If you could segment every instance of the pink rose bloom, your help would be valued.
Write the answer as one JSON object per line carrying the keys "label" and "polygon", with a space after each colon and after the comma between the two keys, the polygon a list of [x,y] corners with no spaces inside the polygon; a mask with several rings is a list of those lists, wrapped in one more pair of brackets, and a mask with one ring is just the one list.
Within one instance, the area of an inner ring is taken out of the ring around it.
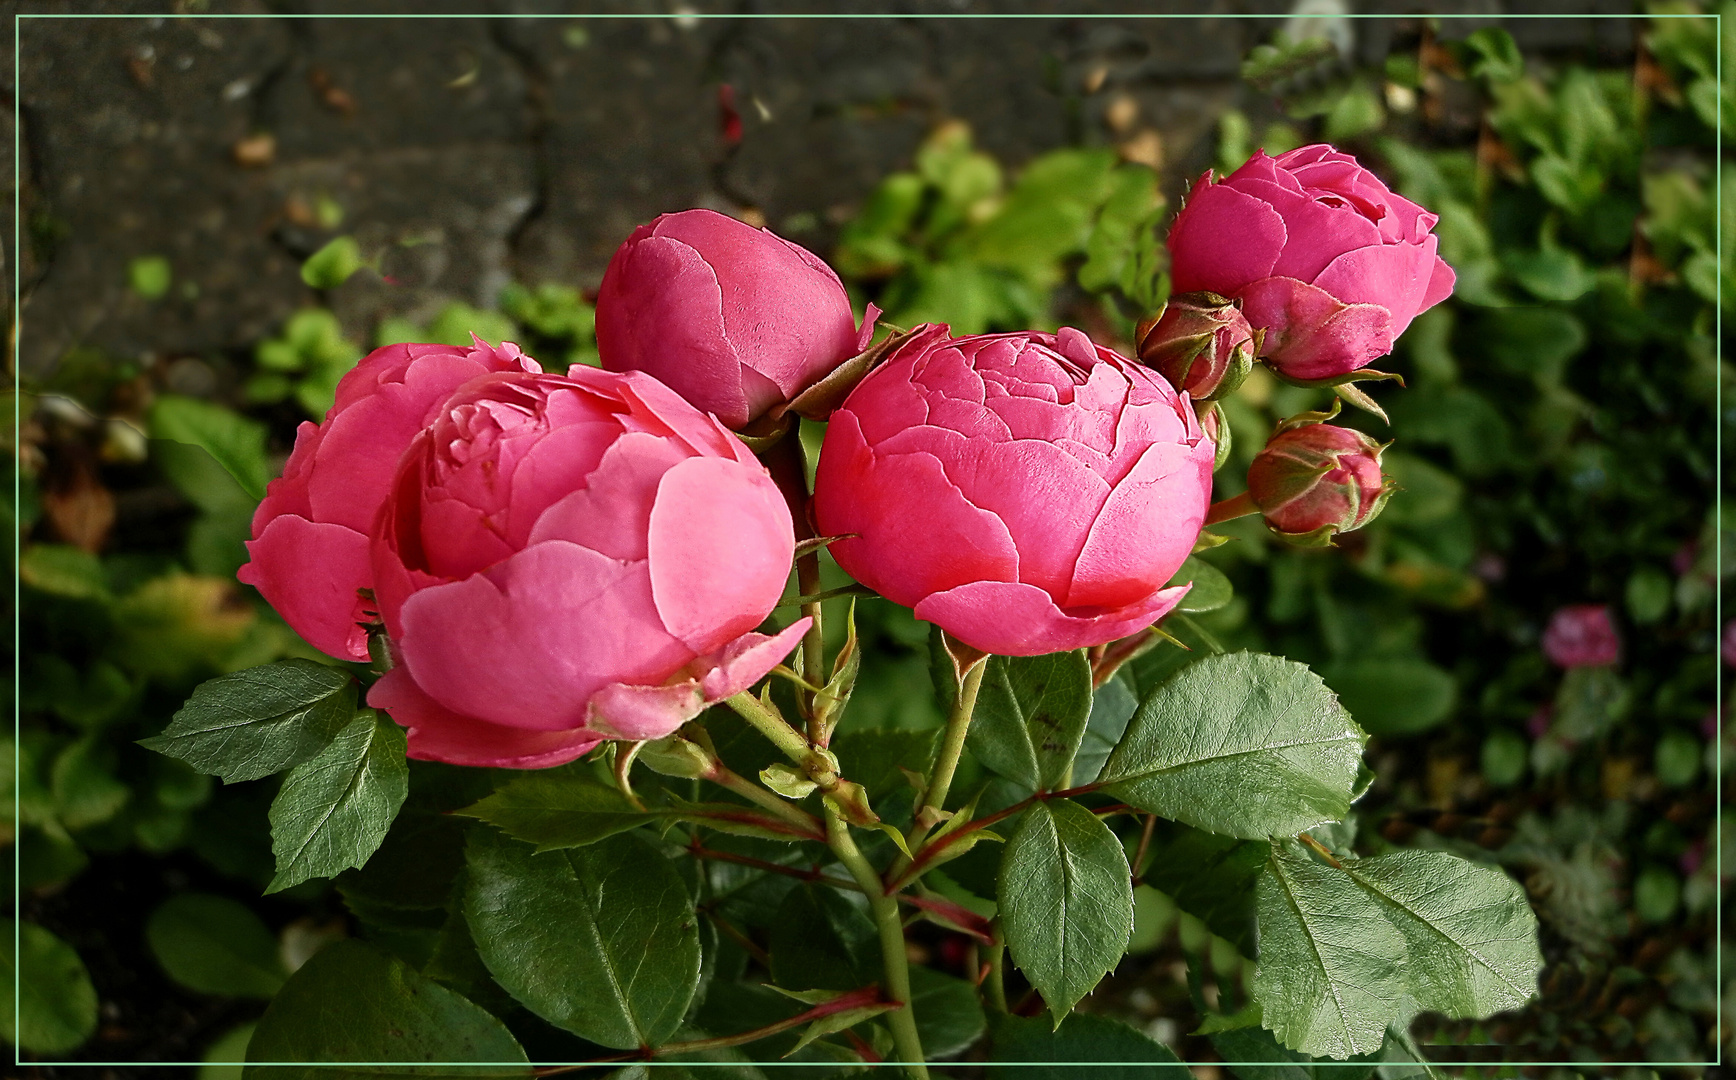
{"label": "pink rose bloom", "polygon": [[334,405],[321,424],[302,423],[282,477],[271,482],[252,520],[251,561],[237,572],[240,580],[257,588],[293,629],[316,648],[341,660],[368,660],[367,635],[361,624],[376,621],[375,609],[357,593],[373,586],[367,540],[380,505],[385,501],[400,456],[458,386],[482,375],[505,371],[538,373],[542,368],[510,342],[495,349],[478,340],[468,349],[436,344],[395,344],[373,351],[339,381]]}
{"label": "pink rose bloom", "polygon": [[786,402],[867,346],[878,311],[874,307],[858,331],[845,289],[832,269],[812,253],[769,232],[712,211],[695,209],[662,216],[635,230],[609,263],[597,299],[596,338],[603,368],[613,371],[643,370],[661,380],[701,410],[712,412],[731,428],[741,428],[777,404]]}
{"label": "pink rose bloom", "polygon": [[1104,643],[1150,626],[1179,603],[1187,587],[1164,588],[1197,540],[1210,498],[1214,451],[1189,402],[1159,375],[1091,342],[1081,331],[1009,333],[949,339],[944,325],[917,332],[859,384],[830,421],[818,467],[813,512],[822,535],[860,534],[828,548],[854,578],[978,649],[1008,655],[1036,655]]}
{"label": "pink rose bloom", "polygon": [[1554,613],[1542,637],[1542,649],[1551,662],[1563,668],[1571,668],[1610,665],[1619,661],[1620,641],[1612,621],[1609,606],[1596,604],[1565,605]]}
{"label": "pink rose bloom", "polygon": [[1736,668],[1736,618],[1726,622],[1722,639],[1721,652],[1725,664]]}
{"label": "pink rose bloom", "polygon": [[804,619],[772,638],[752,632],[778,603],[792,560],[794,543],[790,511],[765,470],[738,439],[648,375],[575,367],[568,376],[505,374],[474,380],[449,400],[404,454],[370,549],[377,597],[398,664],[373,687],[367,700],[409,729],[409,755],[457,764],[533,768],[569,762],[605,739],[643,740],[664,737],[710,704],[748,687],[789,653],[808,624]]}
{"label": "pink rose bloom", "polygon": [[1271,158],[1261,151],[1223,181],[1211,184],[1209,171],[1191,190],[1168,238],[1176,292],[1206,290],[1240,301],[1250,326],[1267,329],[1262,355],[1279,373],[1298,380],[1337,379],[1386,354],[1415,316],[1450,296],[1456,278],[1451,268],[1437,256],[1436,215],[1395,194],[1350,156],[1318,143]]}
{"label": "pink rose bloom", "polygon": [[1255,457],[1248,471],[1248,493],[1274,532],[1299,541],[1326,543],[1337,533],[1357,530],[1375,517],[1383,507],[1391,490],[1381,471],[1380,457],[1384,447],[1363,432],[1324,423],[1315,423],[1289,429],[1275,435]]}

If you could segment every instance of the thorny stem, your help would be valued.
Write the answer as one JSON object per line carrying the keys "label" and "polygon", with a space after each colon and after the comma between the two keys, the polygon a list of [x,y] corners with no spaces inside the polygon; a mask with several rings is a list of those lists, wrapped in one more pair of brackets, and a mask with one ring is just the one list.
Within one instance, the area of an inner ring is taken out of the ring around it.
{"label": "thorny stem", "polygon": [[928,1073],[912,1010],[909,971],[904,932],[895,897],[885,890],[878,875],[851,838],[847,824],[833,801],[824,800],[829,846],[850,872],[867,897],[880,939],[887,996],[903,1006],[885,1014],[899,1056],[913,1080],[928,1080]]}
{"label": "thorny stem", "polygon": [[1226,521],[1260,512],[1248,492],[1220,501],[1211,505],[1201,527],[1206,527]]}
{"label": "thorny stem", "polygon": [[810,759],[810,748],[807,740],[781,717],[768,709],[756,698],[745,690],[728,698],[727,703],[746,721],[765,736],[797,765],[806,767]]}
{"label": "thorny stem", "polygon": [[[962,753],[987,665],[986,656],[973,665],[966,673],[944,731],[942,744],[935,765],[934,774],[916,809],[915,819],[905,844],[914,854],[932,827],[922,823],[923,810],[942,810]],[[887,881],[900,880],[900,875],[911,865],[911,859],[900,855],[888,871]]]}
{"label": "thorny stem", "polygon": [[739,775],[720,763],[714,773],[707,774],[705,778],[737,794],[774,814],[787,820],[801,828],[814,839],[821,839],[824,835],[824,829],[818,819],[784,799]]}

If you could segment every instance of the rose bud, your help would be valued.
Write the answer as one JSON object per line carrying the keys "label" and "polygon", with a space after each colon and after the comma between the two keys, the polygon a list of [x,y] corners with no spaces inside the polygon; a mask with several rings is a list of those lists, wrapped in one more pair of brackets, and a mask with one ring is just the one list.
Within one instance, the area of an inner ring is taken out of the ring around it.
{"label": "rose bud", "polygon": [[743,443],[650,376],[577,367],[568,375],[498,375],[470,382],[404,453],[371,548],[378,603],[398,663],[373,687],[367,700],[409,729],[410,756],[459,764],[532,768],[566,763],[606,739],[644,740],[665,737],[709,704],[745,689],[787,655],[809,623],[803,619],[773,638],[752,632],[776,605],[791,565],[795,538],[781,492]]}
{"label": "rose bud", "polygon": [[739,429],[794,396],[867,346],[878,311],[872,308],[858,331],[845,289],[831,267],[808,251],[771,233],[709,210],[695,209],[662,216],[636,229],[616,253],[605,272],[596,303],[596,340],[603,367],[612,371],[642,370],[656,377],[700,409]]}
{"label": "rose bud", "polygon": [[1239,301],[1249,325],[1267,331],[1260,355],[1280,374],[1299,381],[1339,380],[1386,353],[1415,316],[1451,295],[1455,273],[1437,256],[1436,215],[1395,194],[1350,156],[1316,143],[1272,158],[1260,151],[1232,175],[1214,184],[1207,172],[1189,194],[1168,238],[1175,290],[1186,292],[1205,290]]}
{"label": "rose bud", "polygon": [[1355,429],[1314,422],[1280,431],[1254,458],[1248,473],[1248,495],[1273,531],[1296,543],[1328,545],[1336,533],[1354,531],[1378,515],[1390,492],[1380,469],[1380,456],[1385,447]]}
{"label": "rose bud", "polygon": [[1075,328],[948,339],[946,326],[931,326],[914,334],[856,388],[830,421],[818,467],[813,508],[821,535],[854,534],[827,549],[859,581],[978,650],[1009,655],[1036,655],[1104,643],[1148,627],[1178,604],[1187,587],[1163,588],[1195,544],[1209,501],[1214,450],[1189,401],[1155,373],[1091,342]]}
{"label": "rose bud", "polygon": [[471,349],[435,344],[394,344],[373,351],[339,381],[334,405],[321,424],[302,423],[282,477],[271,481],[252,521],[251,561],[237,572],[239,580],[254,587],[310,645],[341,660],[369,660],[366,624],[377,620],[374,608],[357,591],[373,587],[368,548],[373,521],[390,488],[399,457],[458,387],[481,375],[505,371],[540,373],[540,366],[508,342],[495,349],[478,340]]}
{"label": "rose bud", "polygon": [[1138,358],[1161,373],[1179,390],[1185,390],[1195,402],[1215,400],[1237,390],[1251,369],[1257,346],[1256,335],[1235,303],[1213,293],[1205,292],[1172,296],[1159,318],[1141,326],[1138,336]]}
{"label": "rose bud", "polygon": [[1620,656],[1620,642],[1607,605],[1593,604],[1567,605],[1555,611],[1542,637],[1542,648],[1547,658],[1556,665],[1566,669],[1616,664]]}

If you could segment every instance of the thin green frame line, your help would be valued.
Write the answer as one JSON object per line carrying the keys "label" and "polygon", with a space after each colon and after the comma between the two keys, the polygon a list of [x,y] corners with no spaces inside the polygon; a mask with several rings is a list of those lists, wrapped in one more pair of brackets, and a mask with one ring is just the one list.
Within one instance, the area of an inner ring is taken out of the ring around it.
{"label": "thin green frame line", "polygon": [[[650,12],[646,14],[599,14],[543,12],[536,14],[413,14],[404,17],[353,11],[334,14],[254,14],[250,12],[202,12],[179,17],[118,11],[68,15],[61,12],[15,12],[12,21],[12,331],[12,430],[20,431],[24,340],[21,205],[23,194],[23,154],[21,29],[24,19],[449,19],[607,19],[613,21],[648,19],[1275,19],[1503,19],[1712,19],[1718,41],[1724,40],[1723,12],[1660,12],[1653,14],[1433,14],[1417,16],[1355,12],[1276,17],[1269,14],[1201,14],[1197,12],[1124,12],[1120,14],[1065,14],[937,12],[892,15],[881,12],[801,12],[794,14],[717,14],[710,12]],[[1429,1061],[1430,1066],[1465,1068],[1512,1066],[1596,1066],[1600,1068],[1699,1068],[1724,1065],[1724,954],[1713,949],[1718,1006],[1713,1017],[1713,1060],[1701,1061]],[[1713,167],[1713,200],[1719,211],[1713,244],[1717,266],[1717,299],[1713,305],[1713,358],[1716,362],[1714,407],[1721,416],[1724,389],[1724,169]],[[21,1027],[21,933],[23,908],[19,886],[19,843],[12,845],[12,1032]],[[1713,880],[1724,881],[1724,754],[1714,754]],[[206,1064],[263,1064],[268,1067],[310,1063],[174,1061],[23,1061],[23,1047],[14,1046],[14,1064],[40,1066],[202,1066]],[[1713,424],[1713,503],[1719,524],[1724,513],[1724,424]],[[12,580],[12,670],[17,674],[23,653],[23,584],[16,574]],[[1719,108],[1713,124],[1716,166],[1724,159],[1724,49],[1713,49],[1713,72],[1719,86]],[[1076,1061],[1000,1063],[1003,1068],[1134,1066],[1171,1063]],[[23,710],[23,678],[12,681],[12,739],[19,740]],[[11,755],[14,821],[19,810],[19,756]],[[412,1064],[468,1064],[477,1068],[519,1068],[522,1063],[438,1061]],[[1713,937],[1724,940],[1724,905],[1713,905]],[[1724,626],[1724,589],[1713,590],[1713,619]],[[1718,746],[1724,736],[1724,695],[1715,692]],[[1713,549],[1713,576],[1724,581],[1724,544]],[[746,1063],[675,1063],[671,1061],[640,1061],[647,1066],[726,1066]],[[17,566],[24,538],[20,530],[12,532],[12,565]],[[22,473],[12,470],[12,505],[19,505]],[[1314,1067],[1355,1066],[1347,1061],[1314,1061]],[[755,1066],[798,1066],[792,1061],[755,1061]],[[584,1064],[553,1060],[530,1068]],[[393,1063],[333,1061],[322,1066]],[[1271,1064],[1229,1060],[1224,1065]]]}

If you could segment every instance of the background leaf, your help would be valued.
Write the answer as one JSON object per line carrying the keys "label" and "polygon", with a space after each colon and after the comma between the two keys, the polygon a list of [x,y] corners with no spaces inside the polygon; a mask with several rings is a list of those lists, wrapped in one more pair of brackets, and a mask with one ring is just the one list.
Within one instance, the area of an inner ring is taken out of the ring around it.
{"label": "background leaf", "polygon": [[224,467],[248,495],[257,501],[263,497],[270,472],[265,447],[266,427],[262,424],[245,418],[222,406],[198,399],[162,394],[152,402],[148,418],[150,436],[202,448]]}
{"label": "background leaf", "polygon": [[1034,657],[989,657],[967,739],[971,752],[985,767],[1031,790],[1048,790],[1066,786],[1091,709],[1091,673],[1083,649]]}
{"label": "background leaf", "polygon": [[1068,799],[1054,799],[1029,806],[1003,852],[998,882],[998,900],[1008,948],[1014,962],[1044,997],[1056,1024],[1117,964],[1126,948],[1132,929],[1133,900],[1130,875],[1122,846],[1107,826],[1088,810]]}
{"label": "background leaf", "polygon": [[221,777],[226,783],[254,780],[297,765],[315,756],[355,718],[355,681],[347,671],[303,659],[291,659],[222,676],[201,684],[160,735],[141,740],[139,744],[186,762],[196,770]]}
{"label": "background leaf", "polygon": [[[991,1064],[988,1071],[992,1080],[1069,1080],[1084,1076],[1094,1080],[1185,1080],[1192,1075],[1170,1049],[1115,1019],[1087,1014],[1074,1014],[1056,1029],[1041,1019],[999,1014],[993,1024],[991,1061],[999,1063],[1021,1063],[1024,1067]],[[1129,1064],[1083,1068],[1075,1063],[1103,1063],[1124,1062]]]}
{"label": "background leaf", "polygon": [[244,905],[225,897],[200,893],[183,893],[170,898],[157,908],[146,923],[146,939],[157,960],[174,981],[201,993],[228,996],[271,998],[289,977],[281,961],[276,939],[260,918]]}
{"label": "background leaf", "polygon": [[271,806],[269,814],[277,873],[265,891],[276,892],[314,877],[331,877],[345,869],[362,866],[380,845],[408,793],[405,730],[382,714],[367,709],[342,730],[324,751],[291,771]]}
{"label": "background leaf", "polygon": [[[264,1013],[247,1048],[248,1062],[379,1062],[370,1066],[271,1066],[250,1063],[243,1075],[249,1080],[344,1080],[401,1076],[529,1076],[530,1069],[522,1048],[500,1021],[472,1003],[359,940],[345,940],[323,948],[296,972]],[[417,1066],[419,1062],[472,1062],[496,1064]]]}
{"label": "background leaf", "polygon": [[[19,1048],[41,1055],[61,1054],[79,1047],[95,1032],[98,1016],[98,998],[85,966],[73,947],[39,925],[2,920],[0,926],[7,963],[0,973],[0,1034]],[[18,934],[18,956],[13,958],[13,932]]]}
{"label": "background leaf", "polygon": [[618,836],[584,847],[536,854],[527,845],[478,829],[469,838],[464,909],[479,955],[500,984],[535,1013],[554,1024],[604,1046],[627,1049],[666,1042],[680,1024],[699,983],[701,957],[694,905],[675,869],[651,847],[633,836]]}
{"label": "background leaf", "polygon": [[1185,667],[1146,696],[1099,777],[1113,794],[1142,809],[1210,831],[1246,838],[1291,834],[1348,813],[1365,736],[1318,677],[1304,665],[1277,657],[1243,652],[1205,657]]}

